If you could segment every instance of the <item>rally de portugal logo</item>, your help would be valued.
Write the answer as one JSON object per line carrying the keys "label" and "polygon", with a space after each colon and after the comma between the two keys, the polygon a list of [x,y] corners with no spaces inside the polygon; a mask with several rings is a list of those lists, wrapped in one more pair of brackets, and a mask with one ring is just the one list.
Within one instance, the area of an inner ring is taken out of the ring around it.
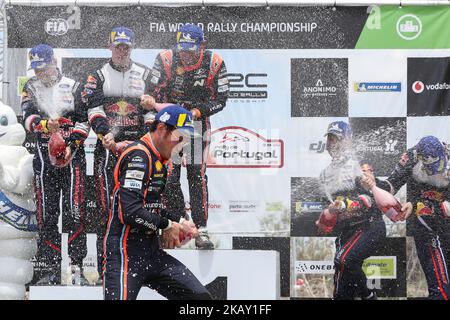
{"label": "rally de portugal logo", "polygon": [[398,35],[402,38],[406,40],[413,40],[417,38],[421,34],[422,30],[422,23],[420,19],[416,16],[412,14],[406,14],[399,18],[397,22],[397,26],[396,27]]}

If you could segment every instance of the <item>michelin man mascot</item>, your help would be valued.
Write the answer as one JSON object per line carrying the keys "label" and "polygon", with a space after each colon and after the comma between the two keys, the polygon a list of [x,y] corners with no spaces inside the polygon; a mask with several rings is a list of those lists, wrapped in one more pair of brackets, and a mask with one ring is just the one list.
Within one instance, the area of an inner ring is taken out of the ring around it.
{"label": "michelin man mascot", "polygon": [[0,300],[11,299],[25,299],[25,285],[31,281],[33,276],[33,267],[30,259],[36,254],[37,248],[36,236],[37,227],[32,183],[33,179],[32,162],[33,156],[22,145],[25,139],[25,130],[17,121],[14,111],[8,106],[0,102]]}

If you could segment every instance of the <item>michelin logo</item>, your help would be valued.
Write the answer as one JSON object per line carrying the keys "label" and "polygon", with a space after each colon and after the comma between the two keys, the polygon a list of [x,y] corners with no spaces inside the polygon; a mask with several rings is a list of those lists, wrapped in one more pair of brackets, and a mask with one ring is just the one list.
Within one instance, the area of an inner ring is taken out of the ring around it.
{"label": "michelin logo", "polygon": [[357,92],[401,92],[401,83],[387,82],[355,82],[354,85],[354,91]]}
{"label": "michelin logo", "polygon": [[0,220],[10,224],[19,230],[25,231],[36,232],[37,230],[37,222],[36,218],[35,213],[24,209],[16,205],[9,200],[4,193],[0,192]]}

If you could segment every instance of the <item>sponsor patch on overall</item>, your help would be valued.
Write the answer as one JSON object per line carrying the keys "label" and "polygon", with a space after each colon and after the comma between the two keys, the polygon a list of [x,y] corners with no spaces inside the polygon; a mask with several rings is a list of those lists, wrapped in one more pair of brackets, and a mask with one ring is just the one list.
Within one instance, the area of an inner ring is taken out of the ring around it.
{"label": "sponsor patch on overall", "polygon": [[142,181],[131,179],[125,179],[123,187],[133,189],[139,189],[139,191],[142,187]]}

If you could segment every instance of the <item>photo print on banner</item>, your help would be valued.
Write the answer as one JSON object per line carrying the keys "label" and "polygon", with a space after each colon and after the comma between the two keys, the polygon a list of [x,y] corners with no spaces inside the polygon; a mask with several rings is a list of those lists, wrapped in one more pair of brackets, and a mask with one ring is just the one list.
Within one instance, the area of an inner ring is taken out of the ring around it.
{"label": "photo print on banner", "polygon": [[407,110],[408,116],[450,116],[450,58],[408,58],[408,66],[407,70],[408,75]]}
{"label": "photo print on banner", "polygon": [[[300,238],[293,238],[293,266],[291,279],[294,283],[292,286],[291,297],[302,299],[332,298],[333,288],[335,244],[333,238],[321,237],[302,237]],[[362,268],[367,278],[367,284],[368,288],[375,291],[378,297],[406,297],[407,292],[406,279],[406,270],[407,266],[406,255],[406,238],[386,238],[385,245],[379,249],[370,257],[364,260]]]}
{"label": "photo print on banner", "polygon": [[319,59],[313,58],[303,58],[299,59],[291,59],[291,117],[343,117],[348,116],[348,59],[344,58],[323,58]]}
{"label": "photo print on banner", "polygon": [[[317,229],[315,223],[319,218],[320,214],[324,208],[323,206],[325,202],[326,196],[321,187],[318,178],[310,177],[291,177],[291,236],[298,237],[313,237],[318,236]],[[336,236],[331,234],[330,234],[327,236]]]}
{"label": "photo print on banner", "polygon": [[376,176],[388,176],[396,165],[402,153],[406,151],[406,118],[351,118],[349,119],[353,132],[353,143],[354,149],[359,160],[362,160],[373,165]]}

